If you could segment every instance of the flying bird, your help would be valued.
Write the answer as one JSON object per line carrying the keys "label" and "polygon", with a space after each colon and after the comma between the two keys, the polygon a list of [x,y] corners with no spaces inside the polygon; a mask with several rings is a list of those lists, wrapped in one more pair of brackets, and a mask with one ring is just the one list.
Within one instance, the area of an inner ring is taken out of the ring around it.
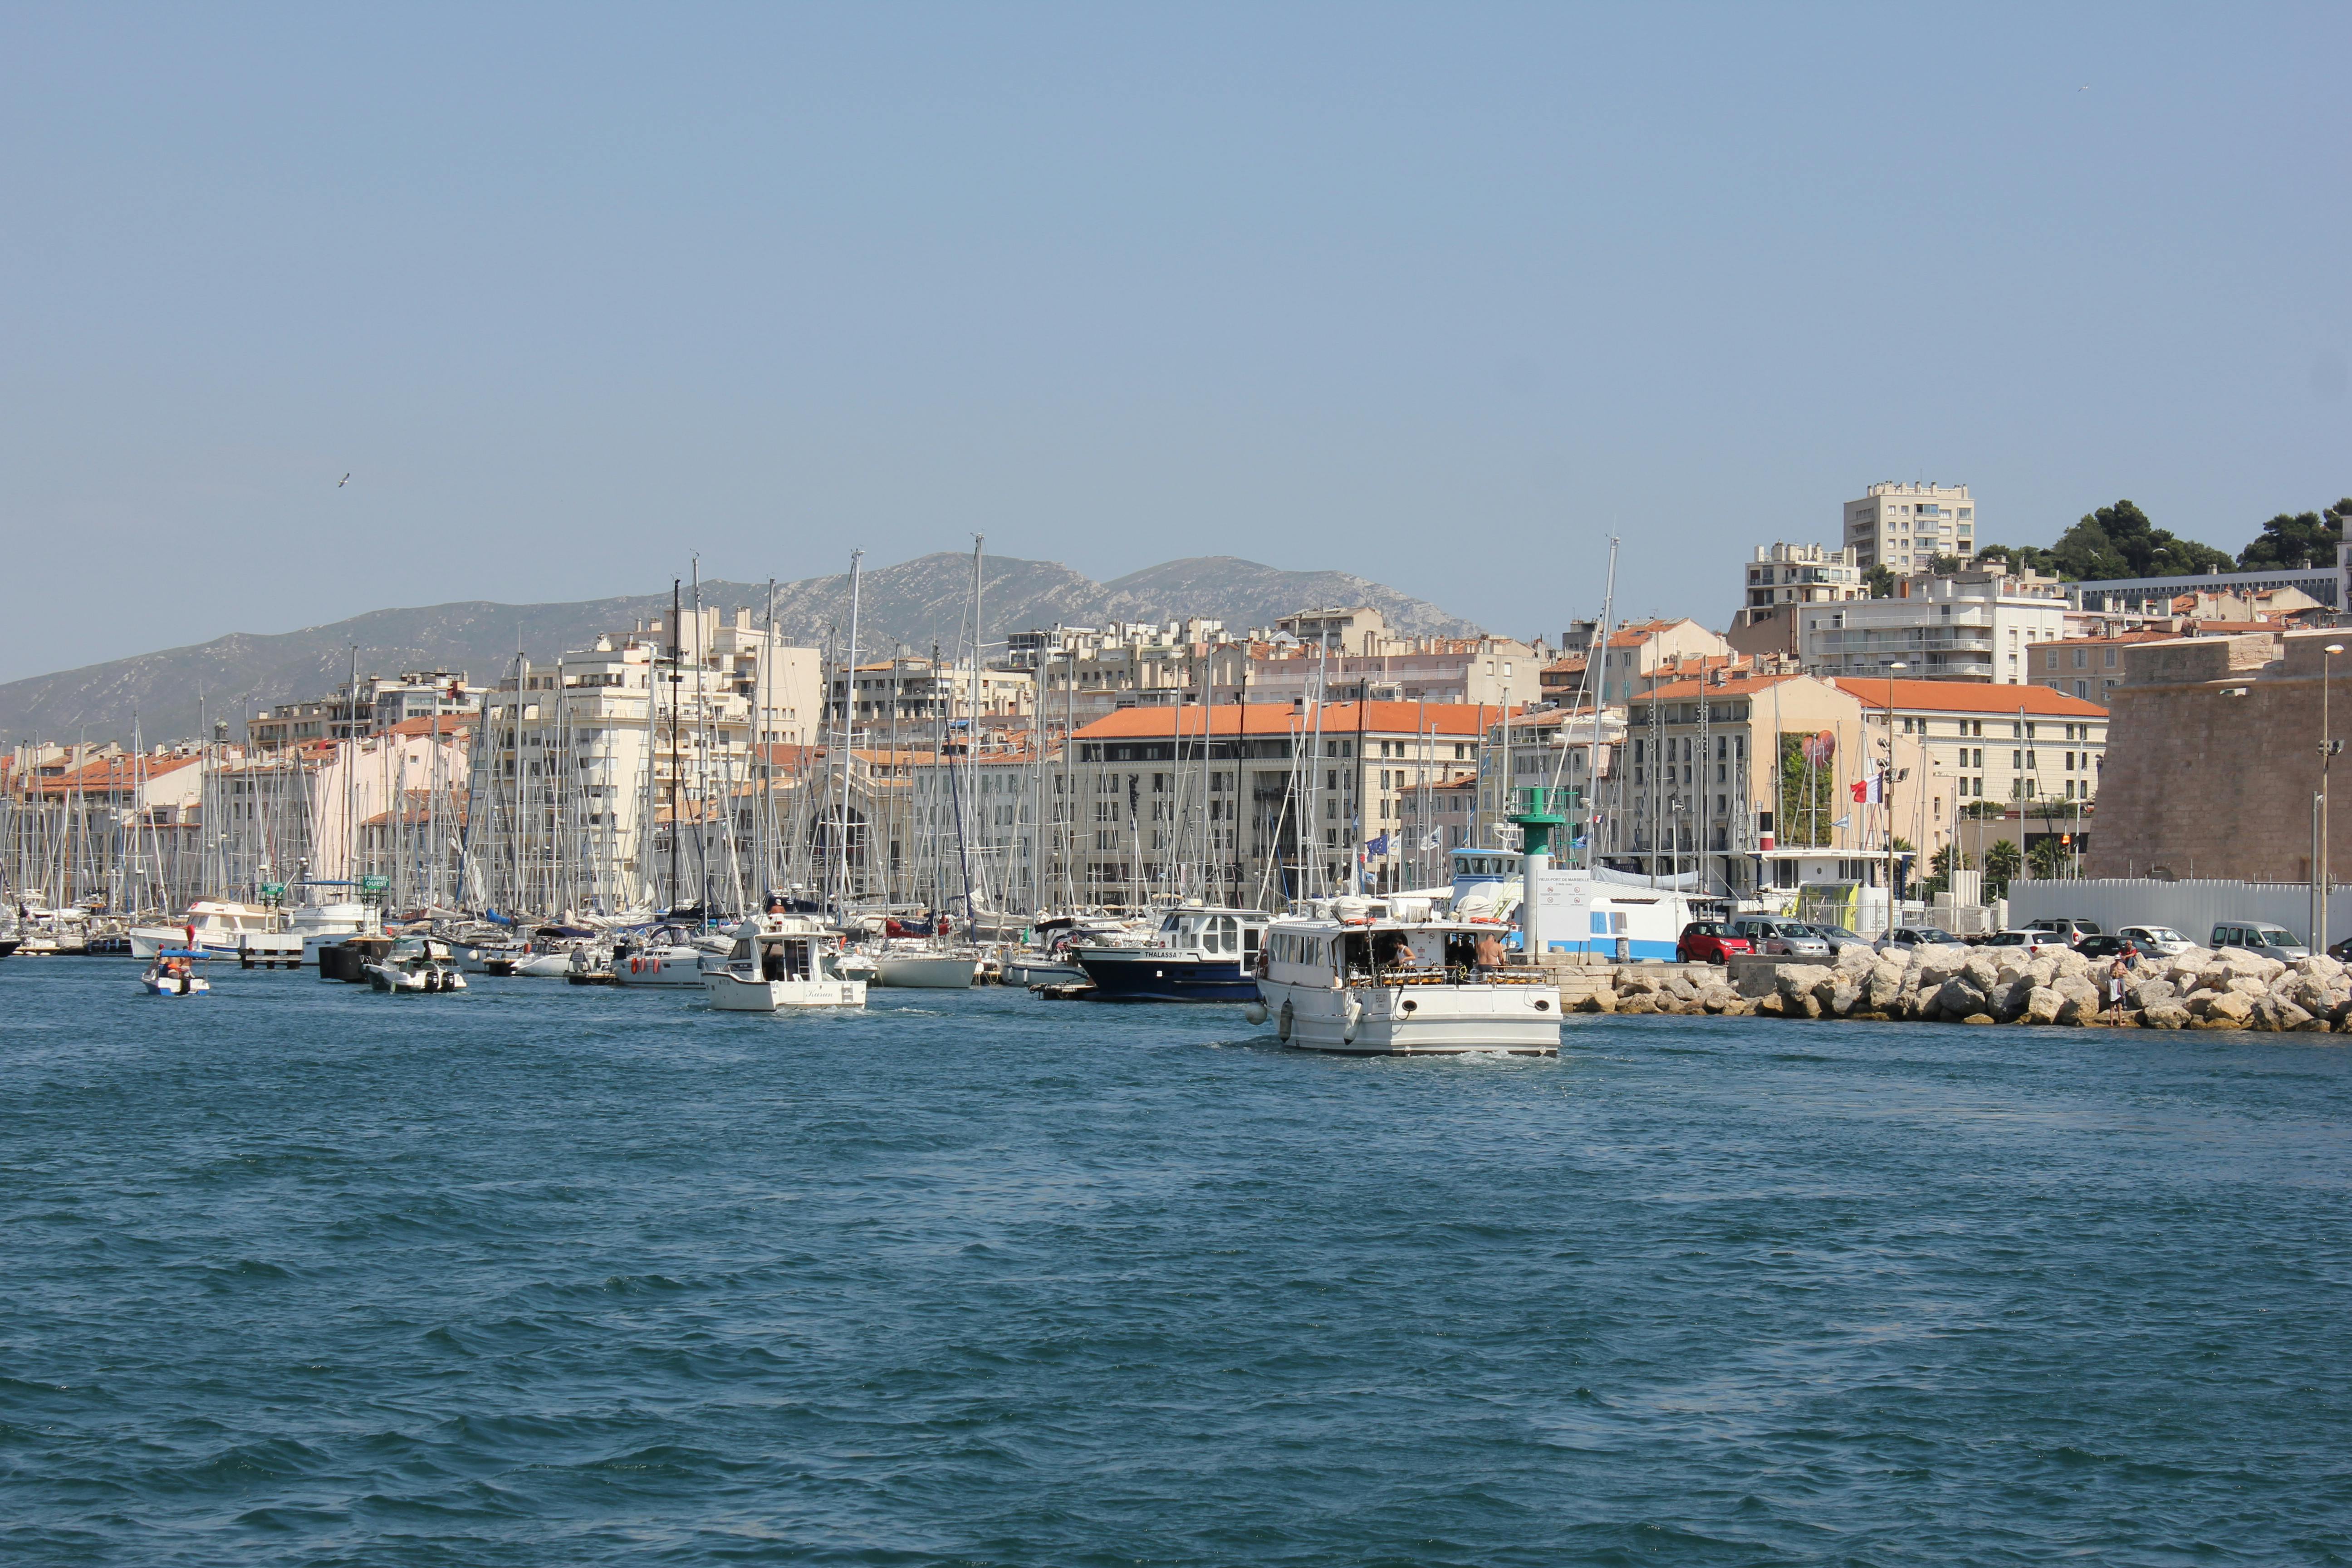
{"label": "flying bird", "polygon": [[344,488],[352,475],[348,472],[338,482],[337,488]]}

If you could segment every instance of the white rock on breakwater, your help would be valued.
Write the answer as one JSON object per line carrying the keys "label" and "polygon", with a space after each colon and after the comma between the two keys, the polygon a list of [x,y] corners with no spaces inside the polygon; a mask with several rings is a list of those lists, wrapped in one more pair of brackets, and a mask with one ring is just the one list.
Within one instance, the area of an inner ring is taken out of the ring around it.
{"label": "white rock on breakwater", "polygon": [[1745,998],[1726,981],[1620,969],[1612,987],[1597,988],[1574,1005],[1580,1012],[1709,1015],[2074,1026],[2106,1024],[2142,1027],[2324,1031],[2345,1028],[2352,1012],[2352,970],[2321,954],[2286,963],[2239,951],[2191,949],[2170,959],[2144,959],[2133,968],[2121,1011],[2108,1009],[2105,963],[2070,951],[2032,955],[2023,949],[1945,945],[1882,955],[1850,947],[1833,965],[1785,963],[1773,967],[1773,990],[1759,998]]}

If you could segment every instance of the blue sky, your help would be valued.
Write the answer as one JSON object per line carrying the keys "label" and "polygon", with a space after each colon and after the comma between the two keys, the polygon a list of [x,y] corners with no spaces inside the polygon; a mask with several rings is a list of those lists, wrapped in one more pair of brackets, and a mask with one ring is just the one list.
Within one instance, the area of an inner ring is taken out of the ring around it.
{"label": "blue sky", "polygon": [[657,588],[699,550],[706,575],[792,578],[970,543],[1110,576],[1171,557],[1217,552],[1375,575],[1498,628],[1532,635],[1598,608],[1607,533],[1624,535],[1620,608],[1729,617],[1738,555],[1755,542],[1832,538],[1840,502],[1881,478],[1971,483],[1987,539],[2044,543],[2091,507],[2127,495],[2172,530],[2235,550],[2266,517],[2352,491],[2352,187],[2345,89],[2352,8],[889,5],[622,8],[6,6],[0,17],[0,525],[12,571],[0,679],[243,630],[278,631],[390,604],[576,598]]}

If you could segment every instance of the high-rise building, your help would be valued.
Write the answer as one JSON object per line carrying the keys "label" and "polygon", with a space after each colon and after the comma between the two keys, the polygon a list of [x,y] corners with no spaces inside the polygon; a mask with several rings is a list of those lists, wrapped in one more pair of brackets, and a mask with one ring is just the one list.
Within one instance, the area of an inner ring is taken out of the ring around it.
{"label": "high-rise building", "polygon": [[1856,552],[1857,565],[1865,573],[1882,564],[1899,575],[1927,569],[1937,555],[1952,556],[1964,564],[1973,559],[1978,538],[1972,500],[1966,485],[1949,487],[1928,483],[1882,482],[1868,486],[1864,498],[1845,503],[1843,510],[1843,542]]}

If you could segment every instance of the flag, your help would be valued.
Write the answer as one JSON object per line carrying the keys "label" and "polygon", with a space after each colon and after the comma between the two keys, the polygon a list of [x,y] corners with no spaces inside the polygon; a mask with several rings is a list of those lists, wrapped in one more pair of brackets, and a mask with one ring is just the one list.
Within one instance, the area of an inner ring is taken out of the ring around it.
{"label": "flag", "polygon": [[1436,850],[1442,847],[1443,839],[1443,829],[1433,829],[1423,840],[1422,847],[1425,850]]}
{"label": "flag", "polygon": [[1884,798],[1884,774],[1874,772],[1866,778],[1854,781],[1850,786],[1853,801],[1856,804],[1881,804]]}
{"label": "flag", "polygon": [[1370,841],[1365,847],[1367,854],[1372,857],[1384,857],[1391,852],[1391,837],[1385,830],[1382,834]]}
{"label": "flag", "polygon": [[1831,826],[1834,828],[1843,828],[1851,825],[1853,819],[1850,813],[1834,820]]}

